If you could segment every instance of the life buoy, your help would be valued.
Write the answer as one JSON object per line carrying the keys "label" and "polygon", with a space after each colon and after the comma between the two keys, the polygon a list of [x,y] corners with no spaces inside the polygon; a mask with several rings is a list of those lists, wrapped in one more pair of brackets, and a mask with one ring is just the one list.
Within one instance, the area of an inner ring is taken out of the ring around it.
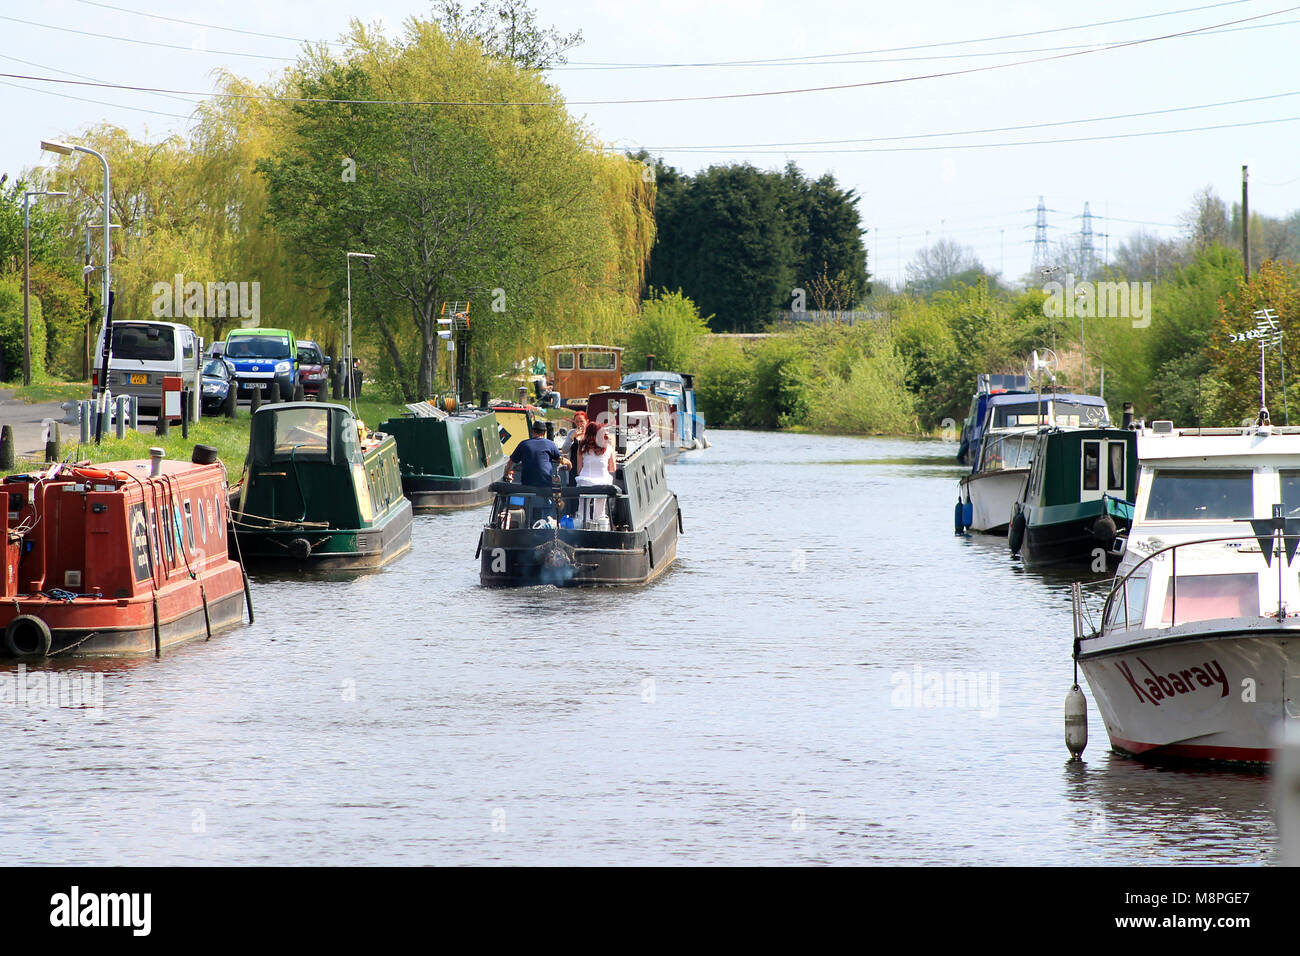
{"label": "life buoy", "polygon": [[70,469],[71,474],[87,481],[107,481],[120,482],[128,480],[130,476],[123,472],[92,468],[75,466]]}
{"label": "life buoy", "polygon": [[6,627],[4,637],[5,648],[11,656],[17,657],[38,656],[48,656],[52,646],[52,633],[47,623],[39,617],[23,614],[15,617]]}

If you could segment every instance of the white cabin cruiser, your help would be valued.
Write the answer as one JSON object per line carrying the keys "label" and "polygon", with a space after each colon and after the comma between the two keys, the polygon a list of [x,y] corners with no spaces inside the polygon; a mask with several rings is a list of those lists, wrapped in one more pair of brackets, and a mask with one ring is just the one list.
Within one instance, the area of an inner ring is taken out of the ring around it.
{"label": "white cabin cruiser", "polygon": [[1300,428],[1272,428],[1265,424],[1242,428],[1175,429],[1171,422],[1157,422],[1137,438],[1141,472],[1132,529],[1097,631],[1089,634],[1076,619],[1075,660],[1085,673],[1115,751],[1146,758],[1177,758],[1254,763],[1270,762],[1272,742],[1283,721],[1300,715],[1300,564],[1291,564],[1300,540]]}

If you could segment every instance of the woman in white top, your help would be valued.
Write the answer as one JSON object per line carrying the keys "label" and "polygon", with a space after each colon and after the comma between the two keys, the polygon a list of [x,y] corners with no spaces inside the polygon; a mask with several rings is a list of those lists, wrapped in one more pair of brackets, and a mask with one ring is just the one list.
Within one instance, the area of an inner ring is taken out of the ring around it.
{"label": "woman in white top", "polygon": [[[608,439],[606,427],[593,422],[588,422],[585,432],[577,445],[574,466],[577,486],[610,485],[617,468],[614,445]],[[598,520],[606,517],[606,499],[602,497],[590,503],[591,512],[583,516],[584,520]]]}

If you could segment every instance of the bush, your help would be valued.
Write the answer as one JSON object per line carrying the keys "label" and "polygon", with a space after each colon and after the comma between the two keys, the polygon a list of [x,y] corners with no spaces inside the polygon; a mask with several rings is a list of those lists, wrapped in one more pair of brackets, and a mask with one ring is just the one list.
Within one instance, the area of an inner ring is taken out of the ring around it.
{"label": "bush", "polygon": [[[23,288],[21,276],[0,277],[0,380],[21,380],[24,362],[24,333]],[[46,328],[42,316],[40,300],[33,295],[30,300],[30,313],[32,368],[32,381],[42,381],[45,376]]]}
{"label": "bush", "polygon": [[701,338],[709,332],[708,321],[701,317],[694,303],[679,290],[675,292],[659,291],[654,293],[643,303],[642,312],[626,342],[624,369],[630,371],[645,369],[647,355],[654,355],[656,368],[689,372],[697,354]]}

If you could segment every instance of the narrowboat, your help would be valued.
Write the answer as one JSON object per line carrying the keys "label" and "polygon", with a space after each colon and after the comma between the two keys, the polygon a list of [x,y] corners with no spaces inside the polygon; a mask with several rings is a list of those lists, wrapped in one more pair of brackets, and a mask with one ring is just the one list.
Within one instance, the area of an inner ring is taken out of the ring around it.
{"label": "narrowboat", "polygon": [[1034,442],[1029,474],[1022,497],[1015,503],[1008,531],[1008,544],[1013,555],[1019,555],[1026,567],[1092,562],[1100,572],[1104,564],[1113,565],[1123,548],[1123,537],[1129,528],[1138,478],[1137,432],[1127,428],[1064,429],[1052,427],[1039,431]]}
{"label": "narrowboat", "polygon": [[705,418],[698,412],[694,387],[694,377],[689,374],[654,369],[653,356],[648,356],[646,370],[625,375],[619,387],[621,392],[645,392],[667,399],[671,406],[672,437],[670,442],[666,444],[665,452],[672,458],[672,449],[682,452],[707,448],[709,443],[705,436]]}
{"label": "narrowboat", "polygon": [[0,622],[4,635],[2,654],[7,657],[160,655],[165,648],[211,635],[242,622],[248,587],[241,566],[228,555],[225,473],[211,446],[196,446],[192,462],[165,461],[160,448],[152,461],[117,461],[93,466],[56,464],[41,472],[7,476],[0,487],[7,499],[3,514],[4,576],[0,584]]}
{"label": "narrowboat", "polygon": [[541,414],[541,409],[532,405],[501,401],[492,401],[489,407],[497,419],[499,441],[504,457],[508,460],[517,445],[522,441],[530,437],[532,422]]}
{"label": "narrowboat", "polygon": [[1074,657],[1094,695],[1114,751],[1147,760],[1178,759],[1257,764],[1271,762],[1273,744],[1282,725],[1295,720],[1300,681],[1300,583],[1293,560],[1300,535],[1300,428],[1175,428],[1172,422],[1158,420],[1138,436],[1141,468],[1133,521],[1125,550],[1095,631],[1076,601]]}
{"label": "narrowboat", "polygon": [[1023,495],[1037,432],[1044,426],[1072,429],[1111,425],[1105,401],[1095,396],[1049,391],[1038,394],[1004,393],[990,396],[987,403],[979,448],[971,472],[960,480],[958,501],[955,511],[955,524],[958,534],[968,530],[993,534],[1006,534],[1015,504]]}
{"label": "narrowboat", "polygon": [[674,405],[669,399],[648,391],[626,391],[620,389],[593,393],[589,396],[586,406],[586,412],[590,421],[610,425],[614,422],[613,408],[620,408],[624,415],[633,416],[648,426],[650,434],[659,440],[664,458],[670,462],[678,457],[682,449],[677,437]]}
{"label": "narrowboat", "polygon": [[489,519],[479,537],[480,581],[485,586],[587,586],[640,585],[653,581],[674,562],[681,519],[676,496],[667,486],[662,449],[657,439],[643,428],[618,436],[617,470],[609,485],[561,487],[557,480],[552,487],[534,487],[501,481],[493,485],[494,499]]}
{"label": "narrowboat", "polygon": [[977,375],[976,390],[972,398],[969,410],[961,431],[959,446],[956,457],[959,464],[972,466],[980,444],[988,400],[993,395],[1008,393],[1029,394],[1029,377],[1025,375],[984,373]]}
{"label": "narrowboat", "polygon": [[492,411],[467,407],[451,415],[424,402],[406,405],[411,414],[389,419],[379,425],[379,431],[392,436],[396,442],[403,490],[416,514],[485,504],[491,497],[490,485],[502,477],[507,460],[502,448],[498,420]]}
{"label": "narrowboat", "polygon": [[552,379],[561,406],[573,410],[585,410],[588,396],[597,391],[618,389],[622,380],[621,361],[623,349],[619,347],[587,344],[549,346],[548,351],[553,355],[549,367],[553,370]]}
{"label": "narrowboat", "polygon": [[402,489],[396,442],[391,436],[368,432],[343,405],[303,401],[263,406],[252,415],[248,458],[231,517],[236,545],[246,562],[297,570],[373,569],[383,566],[410,549],[412,508]]}

